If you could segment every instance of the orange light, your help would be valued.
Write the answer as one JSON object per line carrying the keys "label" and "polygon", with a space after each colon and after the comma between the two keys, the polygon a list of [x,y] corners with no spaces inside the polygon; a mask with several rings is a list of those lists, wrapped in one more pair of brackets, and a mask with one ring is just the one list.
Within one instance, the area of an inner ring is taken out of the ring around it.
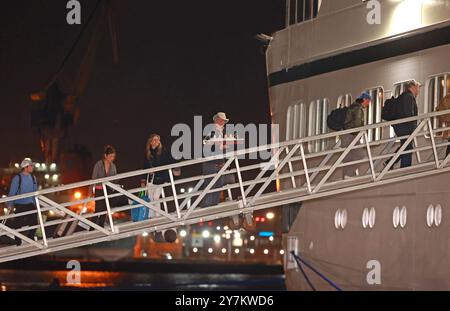
{"label": "orange light", "polygon": [[81,199],[82,195],[80,191],[76,191],[74,194],[74,198],[77,200]]}

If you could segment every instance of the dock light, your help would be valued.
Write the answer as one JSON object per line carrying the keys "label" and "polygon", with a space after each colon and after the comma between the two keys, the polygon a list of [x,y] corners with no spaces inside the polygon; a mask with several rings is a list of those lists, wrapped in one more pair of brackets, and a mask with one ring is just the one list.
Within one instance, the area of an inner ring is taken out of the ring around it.
{"label": "dock light", "polygon": [[187,231],[185,230],[181,230],[180,232],[180,236],[184,238],[185,237],[187,236]]}
{"label": "dock light", "polygon": [[50,175],[49,174],[45,174],[44,177],[47,181],[50,177]]}
{"label": "dock light", "polygon": [[227,226],[225,226],[223,227],[224,231],[230,230],[229,229],[229,227]]}
{"label": "dock light", "polygon": [[185,189],[183,188],[181,188],[180,191],[181,193],[185,193]]}
{"label": "dock light", "polygon": [[42,165],[39,163],[35,163],[35,167],[38,168]]}
{"label": "dock light", "polygon": [[41,168],[44,170],[47,168],[45,163],[41,163]]}
{"label": "dock light", "polygon": [[250,240],[253,241],[255,240],[255,236],[250,236]]}
{"label": "dock light", "polygon": [[241,235],[239,231],[235,231],[234,234],[234,238],[236,239],[240,239],[241,237]]}
{"label": "dock light", "polygon": [[235,253],[238,254],[239,254],[240,250],[239,249],[235,249]]}
{"label": "dock light", "polygon": [[166,256],[167,260],[171,260],[174,258],[170,255],[172,254],[167,254]]}
{"label": "dock light", "polygon": [[218,225],[216,228],[217,231],[220,231],[221,229],[220,225],[219,227]]}
{"label": "dock light", "polygon": [[214,237],[214,241],[216,244],[220,243],[221,239],[219,235],[215,235]]}
{"label": "dock light", "polygon": [[231,237],[231,235],[230,234],[226,234],[225,237],[228,241]]}
{"label": "dock light", "polygon": [[205,239],[210,237],[210,232],[208,230],[204,230],[202,233],[202,237],[205,238]]}
{"label": "dock light", "polygon": [[281,254],[279,255],[284,255],[285,252],[282,248],[279,253]]}
{"label": "dock light", "polygon": [[8,209],[8,208],[4,208],[3,210],[5,215],[6,213],[7,215]]}
{"label": "dock light", "polygon": [[209,254],[213,253],[213,249],[211,248],[209,248],[208,251],[208,253],[211,253]]}
{"label": "dock light", "polygon": [[196,253],[198,252],[198,248],[193,248],[193,252]]}
{"label": "dock light", "polygon": [[250,254],[254,254],[255,252],[255,250],[254,249],[250,249]]}
{"label": "dock light", "polygon": [[21,168],[20,167],[19,163],[15,163],[15,165],[13,165],[17,168]]}
{"label": "dock light", "polygon": [[142,256],[145,257],[147,257],[147,253],[145,252],[143,252]]}
{"label": "dock light", "polygon": [[55,169],[56,171],[56,167],[57,167],[55,163],[51,163],[50,166],[50,170],[54,171]]}
{"label": "dock light", "polygon": [[143,237],[147,237],[148,236],[148,232],[143,232],[142,235]]}
{"label": "dock light", "polygon": [[269,238],[270,241],[273,241],[274,239],[273,235],[272,237],[271,235]]}
{"label": "dock light", "polygon": [[226,248],[222,248],[221,252],[224,254],[227,252]]}
{"label": "dock light", "polygon": [[263,251],[265,255],[269,254],[269,250],[268,249],[264,249],[264,251]]}
{"label": "dock light", "polygon": [[58,176],[59,175],[55,174],[52,176],[52,179],[55,183],[58,179]]}
{"label": "dock light", "polygon": [[74,194],[74,198],[77,200],[81,199],[82,195],[80,191],[76,191]]}
{"label": "dock light", "polygon": [[266,215],[266,218],[269,220],[273,219],[275,216],[276,215],[272,212],[268,212]]}

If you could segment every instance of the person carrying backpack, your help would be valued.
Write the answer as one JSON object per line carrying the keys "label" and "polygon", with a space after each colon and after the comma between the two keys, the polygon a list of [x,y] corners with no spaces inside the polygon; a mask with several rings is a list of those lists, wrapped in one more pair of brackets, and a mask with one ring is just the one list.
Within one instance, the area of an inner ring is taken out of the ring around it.
{"label": "person carrying backpack", "polygon": [[[25,158],[20,164],[21,172],[12,178],[8,196],[12,197],[13,196],[38,191],[38,186],[36,178],[32,173],[33,172],[34,164],[29,158]],[[27,212],[36,210],[35,201],[35,196],[8,202],[7,203],[9,210],[19,213]],[[10,228],[17,229],[27,226],[33,226],[37,225],[37,216],[35,212],[24,216],[15,217],[11,220]],[[21,232],[21,233],[31,239],[34,240],[36,229]],[[22,240],[15,236],[15,241],[17,246],[22,245]]]}
{"label": "person carrying backpack", "polygon": [[[351,104],[347,110],[344,125],[344,130],[361,127],[365,125],[364,109],[368,107],[372,100],[371,96],[366,92],[364,92]],[[346,157],[345,162],[350,162],[359,160],[363,158],[363,154],[361,149],[352,149]],[[349,146],[355,137],[359,133],[351,133],[349,134],[341,135],[341,147],[345,148]],[[351,166],[345,166],[343,170],[344,179],[350,178],[356,175],[356,170]]]}

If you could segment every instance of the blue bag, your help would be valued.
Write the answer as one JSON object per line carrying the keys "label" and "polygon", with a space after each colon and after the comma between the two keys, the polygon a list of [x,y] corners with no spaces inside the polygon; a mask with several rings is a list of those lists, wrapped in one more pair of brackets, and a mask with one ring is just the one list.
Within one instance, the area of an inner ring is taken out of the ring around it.
{"label": "blue bag", "polygon": [[[135,201],[133,201],[133,205],[137,206],[132,209],[131,210],[131,217],[133,222],[136,222],[145,220],[150,218],[149,215],[149,211],[148,207],[144,206],[141,204]],[[142,196],[140,198],[147,202],[151,202],[148,196]]]}

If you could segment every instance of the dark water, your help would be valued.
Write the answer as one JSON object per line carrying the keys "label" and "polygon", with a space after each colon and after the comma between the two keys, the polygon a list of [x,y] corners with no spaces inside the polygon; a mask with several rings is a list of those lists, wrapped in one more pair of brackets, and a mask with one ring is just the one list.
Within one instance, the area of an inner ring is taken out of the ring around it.
{"label": "dark water", "polygon": [[[51,289],[74,290],[186,290],[230,290],[234,291],[251,290],[263,291],[266,290],[285,290],[284,275],[279,275],[275,274],[265,275],[233,274],[211,273],[139,273],[117,272],[93,271],[82,271],[80,275],[81,284],[77,284],[71,285],[67,283],[67,277],[68,271],[31,271],[9,270],[0,270],[0,290],[46,290]],[[55,283],[51,286],[52,281]]]}

